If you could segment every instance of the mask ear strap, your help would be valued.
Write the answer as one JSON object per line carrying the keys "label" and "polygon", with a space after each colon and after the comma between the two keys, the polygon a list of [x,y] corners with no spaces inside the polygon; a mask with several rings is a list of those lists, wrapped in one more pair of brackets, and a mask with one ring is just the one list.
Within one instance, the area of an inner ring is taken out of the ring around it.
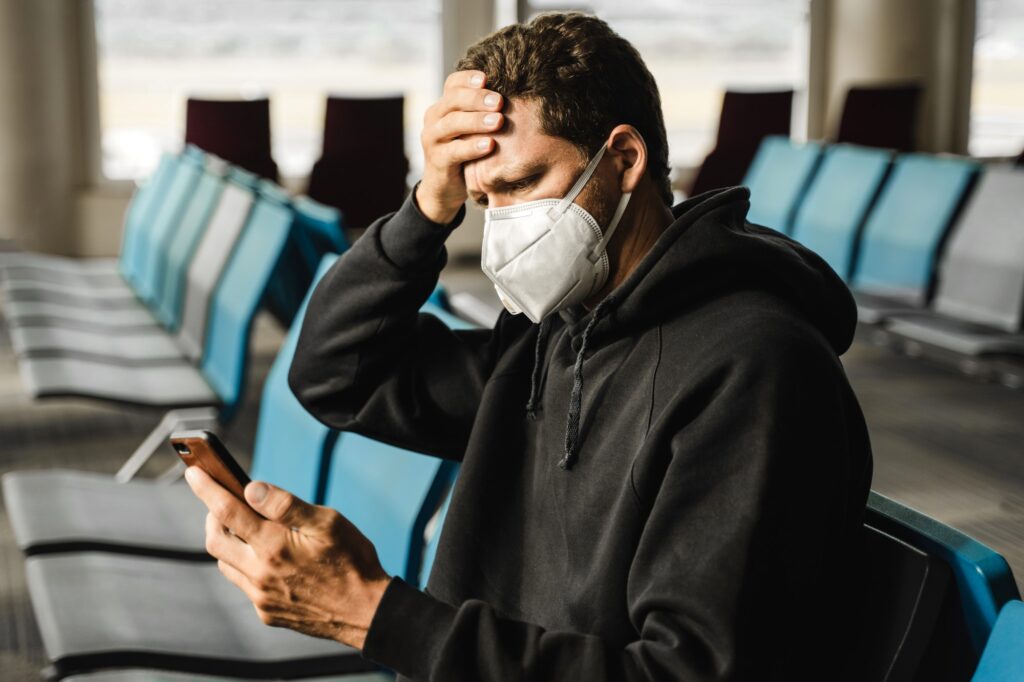
{"label": "mask ear strap", "polygon": [[605,232],[599,242],[591,253],[592,258],[598,257],[606,248],[615,231],[618,226],[631,198],[631,192],[627,192],[622,194],[621,198]]}
{"label": "mask ear strap", "polygon": [[554,218],[559,217],[565,213],[593,174],[604,154],[606,148],[603,144],[600,149],[590,161],[576,182],[562,200],[553,208],[549,211],[548,215]]}

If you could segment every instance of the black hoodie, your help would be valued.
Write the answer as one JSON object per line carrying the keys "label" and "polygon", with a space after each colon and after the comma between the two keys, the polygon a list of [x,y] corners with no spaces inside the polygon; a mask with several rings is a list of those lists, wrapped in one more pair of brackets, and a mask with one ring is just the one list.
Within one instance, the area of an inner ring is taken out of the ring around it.
{"label": "black hoodie", "polygon": [[850,344],[857,314],[847,288],[820,258],[778,233],[746,223],[748,190],[733,188],[697,196],[673,208],[674,220],[629,278],[591,312],[578,308],[550,316],[541,326],[504,312],[493,330],[454,331],[418,309],[433,289],[446,259],[443,243],[451,230],[425,220],[411,199],[394,215],[378,220],[327,274],[312,298],[289,379],[300,402],[326,424],[462,463],[426,594],[393,578],[370,627],[363,655],[412,679],[448,682],[503,680],[828,680],[836,677],[859,612],[856,591],[862,518],[871,475],[870,447],[862,415],[837,357]]}

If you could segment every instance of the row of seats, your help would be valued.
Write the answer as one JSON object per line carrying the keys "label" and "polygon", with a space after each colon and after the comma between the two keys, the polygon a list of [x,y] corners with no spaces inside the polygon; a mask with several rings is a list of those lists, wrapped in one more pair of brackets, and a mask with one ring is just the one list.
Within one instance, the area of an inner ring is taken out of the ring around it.
{"label": "row of seats", "polygon": [[293,317],[322,254],[345,249],[338,212],[304,197],[292,201],[280,187],[192,147],[180,156],[165,155],[153,177],[135,194],[126,215],[121,256],[118,261],[78,261],[36,254],[8,253],[0,260],[5,316],[26,390],[34,397],[76,395],[153,406],[219,405],[225,418],[234,411],[242,397],[253,320],[262,303],[274,300]]}
{"label": "row of seats", "polygon": [[1024,209],[1024,170],[999,166],[985,167],[967,158],[918,154],[893,155],[890,151],[846,145],[825,146],[776,137],[765,139],[744,181],[751,189],[750,220],[787,233],[817,252],[852,287],[861,321],[887,330],[892,336],[907,342],[922,343],[967,357],[1024,355],[1024,227],[1019,218]]}
{"label": "row of seats", "polygon": [[[10,472],[3,479],[3,494],[17,543],[25,551],[28,586],[46,650],[58,677],[108,668],[142,666],[193,674],[288,678],[373,671],[373,667],[352,650],[338,644],[263,626],[242,593],[225,581],[204,549],[204,508],[180,480],[170,484],[152,480],[116,481],[113,477],[68,470]],[[287,377],[301,322],[300,312],[270,370],[263,390],[251,475],[287,489],[304,498],[332,506],[347,516],[373,541],[385,570],[414,584],[423,584],[433,559],[437,533],[428,544],[425,532],[453,479],[453,465],[351,434],[333,432],[304,411],[288,388]],[[423,309],[455,328],[468,325],[430,302]],[[96,679],[153,679],[146,673],[121,673],[112,678],[98,672]],[[325,258],[320,275],[333,263],[334,257]]]}

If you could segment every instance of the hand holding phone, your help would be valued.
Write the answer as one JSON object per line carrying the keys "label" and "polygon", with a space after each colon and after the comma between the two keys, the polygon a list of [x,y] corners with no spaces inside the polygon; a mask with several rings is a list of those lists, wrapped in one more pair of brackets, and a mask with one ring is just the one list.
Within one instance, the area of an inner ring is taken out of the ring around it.
{"label": "hand holding phone", "polygon": [[173,433],[170,438],[170,442],[180,458],[188,466],[197,466],[201,468],[215,480],[244,502],[244,489],[251,479],[233,457],[216,435],[207,430],[193,430]]}

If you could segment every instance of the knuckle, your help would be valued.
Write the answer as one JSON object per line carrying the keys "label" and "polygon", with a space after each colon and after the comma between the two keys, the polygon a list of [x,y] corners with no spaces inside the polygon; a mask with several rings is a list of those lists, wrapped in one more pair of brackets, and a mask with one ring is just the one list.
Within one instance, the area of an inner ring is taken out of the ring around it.
{"label": "knuckle", "polygon": [[224,525],[228,525],[226,522],[232,517],[232,507],[227,501],[219,500],[211,506],[210,510],[216,519],[217,519]]}
{"label": "knuckle", "polygon": [[205,548],[206,552],[212,556],[215,556],[217,552],[217,545],[216,536],[209,534],[207,534],[205,541]]}

